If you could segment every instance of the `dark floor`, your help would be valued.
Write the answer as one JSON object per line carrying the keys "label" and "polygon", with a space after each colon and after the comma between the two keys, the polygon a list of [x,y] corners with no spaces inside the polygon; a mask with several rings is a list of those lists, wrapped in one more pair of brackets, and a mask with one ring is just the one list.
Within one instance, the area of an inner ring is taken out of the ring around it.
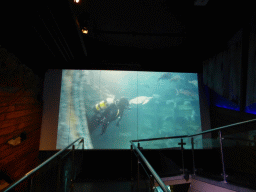
{"label": "dark floor", "polygon": [[[149,179],[145,179],[147,178],[143,175],[140,175],[139,184],[139,188],[138,185],[138,179],[134,177],[134,181],[132,182],[128,179],[121,178],[117,179],[108,178],[106,179],[85,178],[84,174],[82,172],[77,178],[75,181],[74,186],[74,192],[80,192],[84,191],[89,192],[150,192],[150,184]],[[189,184],[182,184],[178,185],[172,186],[172,191],[177,192],[188,192],[189,186]]]}
{"label": "dark floor", "polygon": [[[74,192],[79,192],[83,191],[90,192],[133,192],[137,191],[137,186],[134,185],[133,186],[131,181],[119,180],[108,180],[90,181],[76,180],[74,186]],[[149,183],[146,181],[141,181],[140,184],[139,191],[142,192],[149,192]]]}

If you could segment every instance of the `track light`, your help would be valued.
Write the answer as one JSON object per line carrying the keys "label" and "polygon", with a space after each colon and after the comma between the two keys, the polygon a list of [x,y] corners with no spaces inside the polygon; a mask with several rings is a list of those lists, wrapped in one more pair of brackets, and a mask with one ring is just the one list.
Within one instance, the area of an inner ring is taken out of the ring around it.
{"label": "track light", "polygon": [[88,30],[85,26],[84,28],[83,26],[82,33],[87,34],[88,34]]}

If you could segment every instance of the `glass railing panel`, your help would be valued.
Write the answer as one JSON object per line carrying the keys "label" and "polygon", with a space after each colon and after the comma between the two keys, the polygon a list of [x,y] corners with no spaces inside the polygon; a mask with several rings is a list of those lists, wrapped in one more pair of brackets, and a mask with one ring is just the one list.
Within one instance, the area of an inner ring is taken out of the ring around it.
{"label": "glass railing panel", "polygon": [[211,142],[209,142],[205,140],[205,142],[207,143],[203,144],[202,136],[203,135],[196,135],[198,136],[190,137],[189,138],[189,142],[188,140],[189,146],[188,144],[187,149],[192,149],[192,145],[191,141],[192,137],[194,141],[194,149],[202,149],[203,147],[204,144],[205,145],[210,144],[211,146]]}
{"label": "glass railing panel", "polygon": [[[73,146],[69,147],[65,150],[57,157],[50,162],[36,174],[33,178],[32,182],[31,191],[69,191],[72,186],[72,182],[76,177],[79,172],[82,165],[82,150],[77,150],[82,147],[83,143],[78,142],[74,144],[74,149]],[[73,149],[75,150],[74,152]],[[39,183],[41,184],[36,184]]]}
{"label": "glass railing panel", "polygon": [[147,158],[149,157],[148,153],[154,152],[158,152],[155,150],[145,150],[141,148],[142,147],[138,148],[137,149],[138,143],[135,142],[134,144],[136,147],[136,149],[133,145],[133,152],[138,160],[135,166],[137,167],[137,172],[135,177],[134,178],[134,187],[138,189],[140,191],[151,191],[155,188],[154,183],[154,179],[158,184],[163,186],[166,190],[164,190],[170,192],[167,187],[162,180],[160,174],[159,176],[158,162],[154,161],[158,159],[158,153],[155,153],[155,156],[151,154],[151,158]]}
{"label": "glass railing panel", "polygon": [[140,146],[144,149],[180,149],[180,145],[178,144],[182,141],[181,140],[180,138],[176,138],[172,139],[166,139],[158,140],[148,141],[144,141],[140,142]]}
{"label": "glass railing panel", "polygon": [[[141,151],[145,156],[149,162],[154,168],[161,178],[174,176],[181,175],[184,173],[185,169],[187,170],[191,170],[193,166],[190,166],[192,159],[187,159],[188,155],[185,155],[186,152],[181,150],[181,138],[173,138],[171,139],[166,139],[140,142],[140,147],[142,147]],[[187,147],[187,145],[191,148],[191,139],[189,138],[182,138],[184,146],[183,146],[185,151]],[[191,156],[191,151],[189,155]],[[184,165],[183,167],[183,163],[184,161]]]}
{"label": "glass railing panel", "polygon": [[214,139],[210,138],[204,138],[200,141],[199,139],[194,141],[197,142],[201,142],[201,147],[199,148],[194,149],[194,159],[195,173],[196,175],[208,178],[222,181],[223,179],[222,175],[223,173],[222,166],[222,162],[220,146],[220,141],[218,138]]}
{"label": "glass railing panel", "polygon": [[[64,150],[58,152],[44,161],[37,167],[32,170],[23,177],[18,181],[14,183],[10,186],[4,191],[13,191],[13,186],[15,189],[15,191],[31,191],[29,192],[36,191],[69,191],[71,186],[71,179],[75,180],[74,179],[78,173],[82,164],[82,156],[83,158],[82,150],[77,150],[79,148],[83,148],[83,144],[79,140],[74,144],[74,148],[71,146]],[[75,151],[71,149],[75,149]]]}
{"label": "glass railing panel", "polygon": [[250,132],[239,132],[241,133],[233,134],[227,134],[223,136],[223,147],[225,167],[225,171],[227,176],[227,182],[237,183],[235,184],[243,185],[256,189],[256,143],[251,138]]}

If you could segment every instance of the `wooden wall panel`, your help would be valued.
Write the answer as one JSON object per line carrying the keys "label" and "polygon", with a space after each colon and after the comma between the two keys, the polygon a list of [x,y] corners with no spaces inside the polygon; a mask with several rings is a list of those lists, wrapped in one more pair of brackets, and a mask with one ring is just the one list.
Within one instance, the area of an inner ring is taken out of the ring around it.
{"label": "wooden wall panel", "polygon": [[[17,135],[16,136],[21,134],[21,133],[25,131],[28,134],[32,132],[36,127],[40,127],[42,125],[40,124],[35,121],[33,124],[23,127],[19,129],[19,127],[17,126],[12,126],[12,129],[9,128],[5,130],[2,130],[6,132],[4,133],[3,131],[3,136],[1,133],[0,140],[0,145],[5,143],[14,137],[13,135]],[[8,134],[5,134],[6,133]]]}
{"label": "wooden wall panel", "polygon": [[26,121],[32,121],[33,119],[38,117],[38,114],[36,113],[31,113],[31,114],[17,118],[13,119],[7,119],[3,121],[0,121],[0,131],[1,129],[1,128],[8,127],[10,126],[19,124]]}
{"label": "wooden wall panel", "polygon": [[[39,83],[38,77],[28,68],[17,59],[14,54],[10,53],[5,49],[0,49],[0,123],[0,171],[8,176],[13,182],[22,177],[28,172],[34,168],[39,164],[38,158],[42,115],[42,103],[38,102],[37,95],[43,87],[38,87]],[[8,141],[17,137],[24,132],[26,133],[26,139],[20,143],[14,146],[9,144]]]}
{"label": "wooden wall panel", "polygon": [[[17,180],[18,179],[24,175],[36,166],[37,166],[36,162],[38,162],[38,151],[37,147],[35,147],[31,146],[31,143],[36,143],[40,137],[40,131],[39,129],[35,131],[34,131],[31,137],[23,144],[25,146],[20,146],[14,147],[18,152],[14,155],[12,154],[2,160],[1,161],[1,162],[5,162],[5,168],[7,172],[11,175],[13,180]],[[15,166],[12,162],[14,158],[16,161]]]}

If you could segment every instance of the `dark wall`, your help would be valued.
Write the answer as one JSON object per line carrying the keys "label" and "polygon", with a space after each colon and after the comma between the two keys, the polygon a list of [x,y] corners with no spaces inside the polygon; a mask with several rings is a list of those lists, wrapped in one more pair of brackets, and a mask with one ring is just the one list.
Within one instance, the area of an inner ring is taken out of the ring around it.
{"label": "dark wall", "polygon": [[[248,10],[248,11],[243,18],[243,26],[234,35],[220,52],[209,58],[203,62],[203,82],[205,86],[209,88],[208,97],[210,108],[211,127],[214,128],[255,118],[255,94],[255,68],[256,64],[255,59],[255,31],[256,27],[255,16],[255,11]],[[233,132],[237,132],[240,130],[246,131],[247,130],[253,130],[255,126],[255,123],[245,124],[246,125],[236,126]]]}

